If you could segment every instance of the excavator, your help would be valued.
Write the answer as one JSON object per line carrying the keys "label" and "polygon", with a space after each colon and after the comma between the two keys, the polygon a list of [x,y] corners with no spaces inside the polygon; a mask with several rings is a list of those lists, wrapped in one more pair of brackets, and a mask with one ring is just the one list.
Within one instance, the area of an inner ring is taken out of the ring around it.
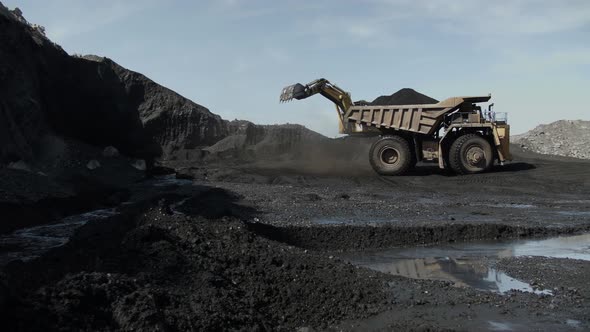
{"label": "excavator", "polygon": [[500,165],[512,159],[509,148],[510,127],[507,122],[507,114],[494,112],[491,103],[485,111],[478,104],[490,101],[491,95],[481,96],[451,97],[435,104],[395,105],[371,105],[367,103],[354,103],[349,93],[322,77],[307,84],[297,83],[284,88],[280,96],[280,102],[305,99],[319,93],[335,104],[339,122],[339,132],[342,134],[364,136],[378,136],[377,140],[372,144],[369,155],[369,161],[374,170],[380,175],[402,175],[416,166],[417,162],[433,162],[443,169],[450,169],[458,174],[471,174],[489,171],[497,160]]}

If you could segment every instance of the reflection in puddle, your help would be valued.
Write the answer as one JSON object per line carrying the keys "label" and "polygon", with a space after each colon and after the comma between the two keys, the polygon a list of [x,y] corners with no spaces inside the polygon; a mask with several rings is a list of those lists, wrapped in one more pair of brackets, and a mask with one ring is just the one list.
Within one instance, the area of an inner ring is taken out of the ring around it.
{"label": "reflection in puddle", "polygon": [[552,295],[552,292],[549,290],[542,290],[534,289],[528,284],[524,282],[517,280],[502,272],[492,268],[489,268],[487,277],[483,278],[481,282],[475,284],[470,286],[477,289],[491,291],[496,291],[502,294],[508,292],[512,290],[517,290],[525,292],[530,292],[538,294]]}
{"label": "reflection in puddle", "polygon": [[376,226],[380,224],[396,222],[399,220],[393,218],[387,219],[377,219],[373,218],[369,221],[363,220],[363,218],[356,219],[344,218],[318,218],[310,220],[312,223],[322,225],[355,225],[372,226]]}
{"label": "reflection in puddle", "polygon": [[590,216],[590,211],[557,211],[558,214],[568,216]]}
{"label": "reflection in puddle", "polygon": [[590,260],[590,234],[584,234],[582,235],[564,237],[557,237],[543,240],[529,241],[521,241],[514,243],[512,248],[513,252],[513,256],[540,256],[558,258],[567,258],[585,260]]}
{"label": "reflection in puddle", "polygon": [[576,329],[581,328],[581,321],[572,319],[567,319],[565,324]]}
{"label": "reflection in puddle", "polygon": [[178,207],[182,206],[187,201],[190,199],[188,197],[170,205],[170,209],[176,214],[179,214],[184,215],[184,213],[178,210]]}
{"label": "reflection in puddle", "polygon": [[470,287],[481,290],[503,293],[513,290],[518,290],[540,294],[552,294],[547,290],[536,290],[526,283],[517,280],[491,267],[491,263],[500,258],[523,256],[539,256],[590,260],[590,234],[551,238],[544,240],[520,240],[509,242],[483,242],[425,247],[404,248],[381,251],[373,251],[342,254],[342,258],[356,265],[362,266],[383,272],[418,279],[448,280],[460,287]]}
{"label": "reflection in puddle", "polygon": [[177,179],[174,173],[169,175],[157,176],[152,179],[145,181],[144,184],[148,185],[152,185],[157,187],[170,186],[179,186],[192,185],[194,181],[187,179]]}
{"label": "reflection in puddle", "polygon": [[526,209],[531,209],[538,208],[534,205],[530,204],[510,203],[497,203],[493,204],[483,203],[478,204],[476,203],[472,203],[469,205],[476,206],[484,206],[500,208],[505,208]]}
{"label": "reflection in puddle", "polygon": [[496,204],[492,206],[497,207],[501,207],[512,208],[523,209],[527,209],[536,208],[536,206],[531,204],[518,204],[515,203],[511,204]]}
{"label": "reflection in puddle", "polygon": [[504,273],[479,262],[469,259],[456,259],[447,257],[437,258],[397,259],[389,260],[385,262],[375,261],[366,261],[362,262],[351,260],[352,263],[386,273],[418,279],[444,280],[453,282],[456,287],[469,287],[484,291],[490,291],[500,293],[505,293],[511,290],[520,290],[520,291],[551,295],[551,292],[547,290],[535,290],[528,284],[515,279]]}
{"label": "reflection in puddle", "polygon": [[42,225],[18,230],[10,234],[6,235],[0,236],[0,266],[14,260],[21,260],[26,261],[38,257],[43,253],[50,249],[64,245],[79,227],[92,220],[98,220],[107,218],[117,214],[116,209],[101,209],[86,213],[67,217],[63,219],[57,224]]}
{"label": "reflection in puddle", "polygon": [[489,325],[489,330],[492,331],[514,331],[513,324],[506,322],[488,321]]}

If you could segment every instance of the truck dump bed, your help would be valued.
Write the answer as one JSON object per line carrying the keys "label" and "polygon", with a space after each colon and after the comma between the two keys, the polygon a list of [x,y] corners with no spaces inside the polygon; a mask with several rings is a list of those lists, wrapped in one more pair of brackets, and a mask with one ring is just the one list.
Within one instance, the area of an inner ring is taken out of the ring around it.
{"label": "truck dump bed", "polygon": [[366,106],[351,106],[343,117],[350,123],[361,124],[367,126],[373,126],[377,128],[388,128],[413,132],[428,135],[433,134],[438,128],[445,115],[460,109],[464,103],[475,103],[486,102],[490,100],[491,95],[487,96],[463,97],[452,97],[435,104],[408,105]]}

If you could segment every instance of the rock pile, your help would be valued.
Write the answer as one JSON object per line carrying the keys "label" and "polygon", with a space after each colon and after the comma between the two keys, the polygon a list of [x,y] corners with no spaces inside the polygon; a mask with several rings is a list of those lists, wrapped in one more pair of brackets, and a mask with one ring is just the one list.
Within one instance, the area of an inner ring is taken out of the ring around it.
{"label": "rock pile", "polygon": [[4,291],[0,308],[0,323],[6,331],[48,330],[79,331],[184,331],[188,330],[205,331],[243,330],[254,331],[293,331],[302,326],[312,326],[324,329],[344,319],[365,317],[384,310],[390,304],[385,291],[388,284],[377,272],[342,263],[333,257],[270,240],[250,230],[250,225],[239,219],[251,219],[252,208],[241,205],[236,195],[219,188],[194,187],[194,191],[183,206],[182,214],[174,213],[166,201],[172,197],[158,197],[147,210],[134,206],[120,215],[89,224],[77,233],[65,246],[30,264],[15,264],[7,268],[6,274],[0,274],[0,291]]}
{"label": "rock pile", "polygon": [[330,139],[303,126],[294,124],[272,125],[257,125],[247,121],[241,121],[237,120],[229,123],[229,126],[231,134],[214,144],[203,149],[203,150],[209,158],[226,157],[236,157],[240,159],[258,159],[272,157],[276,157],[287,154],[290,158],[301,154],[315,146],[328,143]]}
{"label": "rock pile", "polygon": [[540,125],[524,134],[512,136],[512,143],[519,144],[523,149],[542,154],[556,155],[570,157],[586,159],[590,159],[590,121],[576,120],[561,120],[548,124]]}

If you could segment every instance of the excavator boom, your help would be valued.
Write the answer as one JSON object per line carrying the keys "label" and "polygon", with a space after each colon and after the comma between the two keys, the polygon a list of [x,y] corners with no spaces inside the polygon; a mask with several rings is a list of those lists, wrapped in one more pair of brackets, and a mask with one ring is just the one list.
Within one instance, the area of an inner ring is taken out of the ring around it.
{"label": "excavator boom", "polygon": [[319,93],[337,105],[341,110],[343,112],[352,105],[350,94],[323,78],[312,81],[305,85],[298,83],[285,87],[282,91],[280,98],[280,102],[287,102],[293,99],[301,100]]}
{"label": "excavator boom", "polygon": [[282,91],[280,98],[280,102],[287,102],[293,99],[302,100],[318,93],[333,102],[336,106],[337,113],[339,118],[340,133],[347,133],[351,130],[349,124],[344,119],[344,115],[349,107],[353,104],[349,93],[345,91],[323,78],[312,81],[305,85],[298,83],[285,87]]}

